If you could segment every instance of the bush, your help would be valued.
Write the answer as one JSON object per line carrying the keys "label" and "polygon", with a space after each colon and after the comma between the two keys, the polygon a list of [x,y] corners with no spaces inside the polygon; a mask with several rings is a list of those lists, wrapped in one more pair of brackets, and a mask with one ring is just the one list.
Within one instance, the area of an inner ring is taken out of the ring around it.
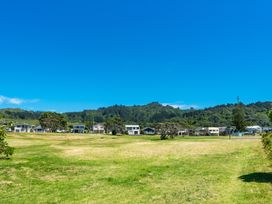
{"label": "bush", "polygon": [[6,141],[6,133],[4,129],[5,128],[0,128],[0,155],[5,155],[6,158],[9,158],[12,154],[13,156],[14,150],[14,148],[7,145],[9,144]]}
{"label": "bush", "polygon": [[268,156],[268,158],[272,160],[272,133],[266,133],[268,134],[264,134],[262,137],[262,141],[264,149]]}

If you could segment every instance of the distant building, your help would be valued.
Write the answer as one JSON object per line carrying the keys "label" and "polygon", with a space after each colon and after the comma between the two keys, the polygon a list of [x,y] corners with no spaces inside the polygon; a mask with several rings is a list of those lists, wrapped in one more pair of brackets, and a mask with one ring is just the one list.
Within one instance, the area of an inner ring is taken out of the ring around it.
{"label": "distant building", "polygon": [[130,135],[140,135],[140,126],[138,125],[125,125],[126,130],[129,136]]}
{"label": "distant building", "polygon": [[207,136],[208,134],[207,128],[201,127],[199,127],[195,129],[194,134],[196,136]]}
{"label": "distant building", "polygon": [[40,126],[37,126],[33,128],[33,132],[39,133],[43,133],[47,131],[39,125]]}
{"label": "distant building", "polygon": [[179,136],[188,136],[189,134],[189,130],[187,129],[182,129],[184,130],[179,130],[178,133]]}
{"label": "distant building", "polygon": [[146,135],[155,135],[156,134],[156,130],[153,128],[147,127],[143,129],[143,133]]}
{"label": "distant building", "polygon": [[235,130],[235,128],[233,127],[219,127],[219,135],[222,136],[232,135],[232,134]]}
{"label": "distant building", "polygon": [[28,133],[32,131],[32,126],[27,124],[17,124],[19,125],[15,125],[14,130],[14,132],[23,133],[23,132],[27,132]]}
{"label": "distant building", "polygon": [[272,127],[263,127],[263,132],[267,132],[266,133],[268,132],[272,132]]}
{"label": "distant building", "polygon": [[56,133],[66,133],[68,131],[64,129],[58,129],[57,128]]}
{"label": "distant building", "polygon": [[219,133],[220,131],[218,127],[208,127],[207,130],[209,135],[212,136],[219,136]]}
{"label": "distant building", "polygon": [[246,132],[253,134],[257,133],[261,133],[262,131],[262,127],[255,125],[257,126],[247,126],[246,128]]}
{"label": "distant building", "polygon": [[6,128],[7,133],[8,132],[12,132],[12,128]]}
{"label": "distant building", "polygon": [[100,124],[95,124],[97,125],[93,125],[93,133],[97,133],[104,134],[105,133],[105,129],[104,125]]}
{"label": "distant building", "polygon": [[85,125],[74,125],[72,131],[72,133],[84,133],[85,129]]}
{"label": "distant building", "polygon": [[219,132],[220,132],[218,127],[198,127],[200,128],[196,128],[195,131],[195,136],[219,136]]}

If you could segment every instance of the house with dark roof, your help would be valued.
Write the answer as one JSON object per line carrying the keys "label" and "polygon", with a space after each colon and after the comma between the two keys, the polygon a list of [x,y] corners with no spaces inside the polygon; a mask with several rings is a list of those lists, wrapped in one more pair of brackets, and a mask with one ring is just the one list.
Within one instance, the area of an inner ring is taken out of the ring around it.
{"label": "house with dark roof", "polygon": [[150,127],[147,127],[143,129],[143,133],[146,135],[155,135],[156,134],[156,130],[155,129]]}

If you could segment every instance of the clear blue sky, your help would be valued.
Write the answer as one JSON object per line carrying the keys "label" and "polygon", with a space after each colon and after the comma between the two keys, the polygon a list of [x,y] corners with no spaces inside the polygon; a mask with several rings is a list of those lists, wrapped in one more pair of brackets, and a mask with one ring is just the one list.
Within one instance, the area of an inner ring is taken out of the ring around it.
{"label": "clear blue sky", "polygon": [[272,50],[271,1],[253,0],[228,0],[224,1],[208,0],[173,1],[169,0],[137,0],[133,1],[123,0],[76,1],[62,0],[24,0],[1,0],[0,5],[0,108],[7,107],[17,107],[38,110],[75,111],[117,104],[131,105],[136,104],[144,104],[154,101],[176,105],[205,107],[223,103],[233,103],[239,95],[244,103],[271,100]]}

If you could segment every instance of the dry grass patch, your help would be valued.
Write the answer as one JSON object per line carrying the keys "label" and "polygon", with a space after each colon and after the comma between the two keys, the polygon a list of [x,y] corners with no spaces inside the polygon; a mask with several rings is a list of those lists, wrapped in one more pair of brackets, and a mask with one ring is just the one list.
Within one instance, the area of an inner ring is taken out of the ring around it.
{"label": "dry grass patch", "polygon": [[66,146],[54,145],[54,148],[61,150],[59,154],[63,157],[72,157],[85,160],[90,160],[109,159],[120,158],[124,159],[135,158],[137,159],[142,158],[144,159],[160,157],[160,158],[172,156],[173,157],[201,156],[204,155],[221,154],[232,153],[240,150],[244,148],[246,144],[251,147],[253,142],[255,146],[258,145],[258,141],[236,141],[220,140],[208,142],[201,142],[175,141],[163,141],[159,143],[151,141],[146,141],[130,143],[126,143],[116,146],[110,147],[106,145],[110,140],[101,141],[100,145],[87,144],[79,146]]}

